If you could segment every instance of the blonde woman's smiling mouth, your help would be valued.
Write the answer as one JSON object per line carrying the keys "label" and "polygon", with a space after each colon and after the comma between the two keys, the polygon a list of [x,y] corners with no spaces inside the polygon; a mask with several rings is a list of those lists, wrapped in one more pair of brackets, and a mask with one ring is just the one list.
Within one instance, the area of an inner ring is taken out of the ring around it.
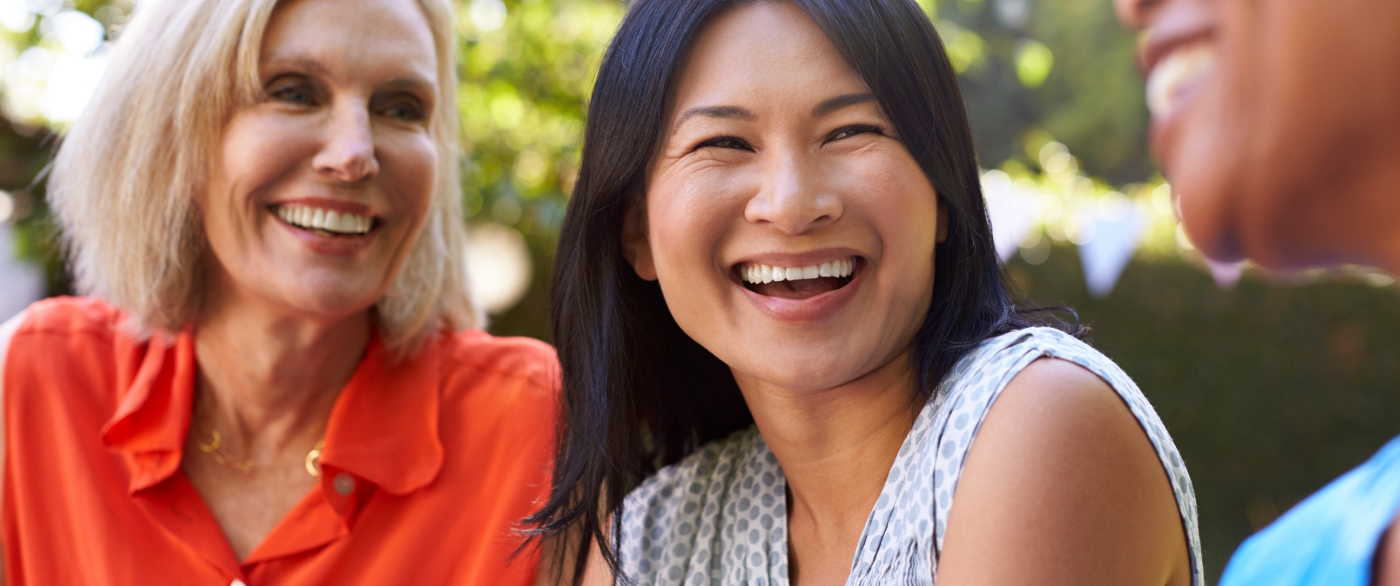
{"label": "blonde woman's smiling mouth", "polygon": [[355,254],[367,247],[372,240],[371,236],[381,227],[382,222],[370,207],[359,203],[327,198],[304,198],[299,200],[276,202],[266,208],[295,237],[317,253],[340,256]]}
{"label": "blonde woman's smiling mouth", "polygon": [[362,214],[342,209],[329,209],[323,207],[298,203],[276,204],[271,207],[273,213],[289,225],[302,229],[320,231],[330,235],[366,235],[374,225],[374,218],[367,214]]}
{"label": "blonde woman's smiling mouth", "polygon": [[861,256],[846,254],[828,254],[823,258],[812,258],[817,255],[808,254],[790,258],[759,259],[737,263],[732,269],[732,280],[762,312],[782,321],[807,321],[824,319],[844,307],[854,294],[867,263]]}

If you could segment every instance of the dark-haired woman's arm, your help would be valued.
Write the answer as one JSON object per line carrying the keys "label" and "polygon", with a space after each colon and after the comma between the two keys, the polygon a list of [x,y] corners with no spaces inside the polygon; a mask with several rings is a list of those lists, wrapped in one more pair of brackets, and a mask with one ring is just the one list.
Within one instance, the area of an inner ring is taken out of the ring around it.
{"label": "dark-haired woman's arm", "polygon": [[937,575],[938,586],[998,585],[1157,586],[1190,584],[1189,558],[1181,519],[1168,477],[1146,434],[1123,401],[1102,379],[1070,362],[1042,358],[1016,376],[993,405],[974,442],[954,500]]}

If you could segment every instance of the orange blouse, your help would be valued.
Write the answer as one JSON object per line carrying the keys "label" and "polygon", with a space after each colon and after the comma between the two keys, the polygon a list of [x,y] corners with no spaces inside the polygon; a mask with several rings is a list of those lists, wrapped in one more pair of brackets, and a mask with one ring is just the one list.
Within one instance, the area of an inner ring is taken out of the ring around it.
{"label": "orange blouse", "polygon": [[321,480],[243,562],[237,561],[215,519],[179,466],[191,417],[195,371],[194,343],[188,332],[167,340],[137,340],[120,329],[124,314],[95,299],[59,298],[34,304],[12,339],[4,372],[4,445],[3,545],[8,585],[279,584],[528,584],[536,574],[537,557],[530,550],[511,558],[522,541],[517,525],[548,493],[556,408],[557,362],[550,347],[534,340],[495,338],[478,330],[438,336],[409,362],[389,364],[377,337],[334,405],[324,443]]}

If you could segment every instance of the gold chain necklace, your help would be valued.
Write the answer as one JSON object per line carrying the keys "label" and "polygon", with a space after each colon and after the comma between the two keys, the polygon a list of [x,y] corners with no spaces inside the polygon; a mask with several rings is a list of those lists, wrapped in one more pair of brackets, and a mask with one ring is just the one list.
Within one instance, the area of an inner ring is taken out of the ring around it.
{"label": "gold chain necklace", "polygon": [[[219,452],[222,445],[222,436],[217,430],[211,427],[206,427],[207,439],[197,443],[198,450],[210,456],[219,464],[225,467],[237,470],[245,474],[251,473],[254,468],[258,466],[252,459],[232,459]],[[324,440],[319,440],[307,454],[304,460],[305,470],[313,477],[319,477],[321,473],[320,459],[323,448]]]}

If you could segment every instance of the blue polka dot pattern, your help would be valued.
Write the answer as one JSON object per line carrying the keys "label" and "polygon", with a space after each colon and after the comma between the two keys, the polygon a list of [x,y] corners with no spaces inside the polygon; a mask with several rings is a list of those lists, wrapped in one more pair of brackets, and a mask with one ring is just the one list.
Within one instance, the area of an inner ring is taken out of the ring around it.
{"label": "blue polka dot pattern", "polygon": [[[1011,379],[1034,360],[1048,356],[1076,363],[1101,377],[1119,394],[1147,434],[1170,480],[1189,543],[1192,586],[1204,586],[1194,493],[1184,463],[1157,415],[1135,384],[1106,357],[1085,344],[1053,328],[1029,328],[988,340],[960,361],[920,413],[898,453],[860,539],[847,583],[851,586],[886,584],[932,584],[956,486],[974,439],[991,406]],[[639,584],[700,586],[747,585],[787,586],[785,479],[781,467],[754,427],[706,445],[677,464],[662,469],[627,496],[620,517],[620,542],[616,545],[623,573]]]}

